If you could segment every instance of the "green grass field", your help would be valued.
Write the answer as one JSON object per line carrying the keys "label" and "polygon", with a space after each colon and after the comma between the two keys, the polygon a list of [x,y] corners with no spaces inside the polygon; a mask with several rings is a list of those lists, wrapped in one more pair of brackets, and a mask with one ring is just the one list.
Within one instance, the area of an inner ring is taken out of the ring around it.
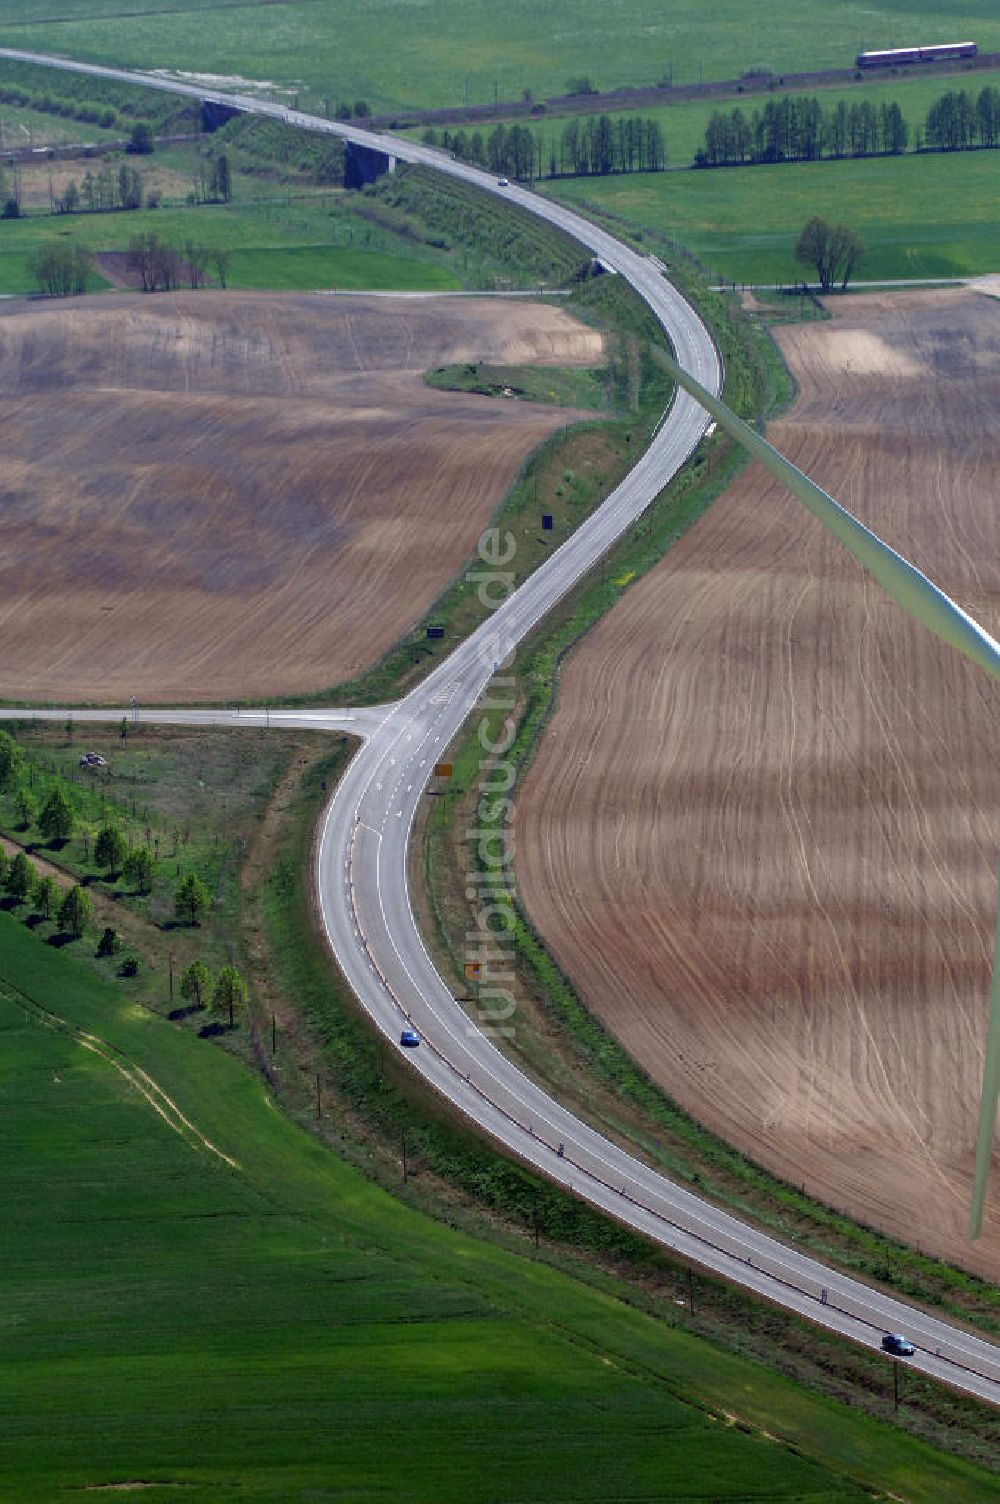
{"label": "green grass field", "polygon": [[690,249],[713,271],[735,281],[774,282],[802,278],[804,272],[792,256],[795,240],[806,219],[816,213],[859,230],[870,249],[857,274],[863,279],[932,278],[978,274],[997,269],[1000,259],[995,208],[1000,182],[1000,156],[994,151],[707,170],[614,178],[565,180],[542,188],[572,203],[609,212],[663,240],[675,240]]}
{"label": "green grass field", "polygon": [[341,99],[365,98],[380,108],[485,102],[498,94],[510,100],[529,87],[540,97],[564,92],[568,78],[587,74],[598,88],[653,84],[670,68],[675,83],[737,76],[746,68],[766,66],[776,71],[850,66],[858,49],[973,39],[985,50],[1000,50],[1000,17],[989,0],[958,0],[943,18],[923,0],[847,0],[833,8],[816,0],[777,0],[747,25],[746,7],[729,0],[711,6],[680,0],[667,9],[648,0],[620,0],[611,15],[602,0],[559,0],[544,8],[521,0],[502,8],[477,0],[386,0],[375,9],[364,0],[293,0],[279,7],[255,2],[215,7],[200,0],[177,0],[166,9],[160,0],[59,0],[7,0],[0,29],[0,44],[61,52],[72,56],[139,67],[171,67],[272,81]]}
{"label": "green grass field", "polygon": [[281,250],[270,248],[247,248],[234,251],[229,276],[229,285],[236,288],[287,291],[316,289],[357,290],[442,291],[456,289],[460,284],[446,268],[413,259],[382,253],[320,245],[291,247]]}
{"label": "green grass field", "polygon": [[442,367],[424,374],[427,384],[438,389],[478,393],[491,396],[598,410],[608,408],[617,394],[612,391],[607,371],[588,369],[523,366],[496,366],[482,361]]}
{"label": "green grass field", "polygon": [[0,293],[23,294],[36,289],[26,263],[33,247],[57,237],[100,251],[126,251],[132,236],[150,232],[180,247],[190,238],[207,245],[228,247],[233,252],[229,285],[253,289],[307,290],[313,288],[443,290],[459,287],[458,279],[445,267],[436,263],[426,249],[412,246],[413,254],[399,254],[392,246],[401,244],[398,237],[354,219],[335,196],[323,194],[285,202],[275,196],[256,202],[65,216],[38,214],[19,220],[0,221]]}
{"label": "green grass field", "polygon": [[261,1085],[232,1058],[127,1001],[79,964],[0,914],[0,1174],[4,1357],[0,1372],[0,1497],[27,1504],[110,1483],[152,1482],[143,1496],[192,1500],[490,1500],[862,1500],[874,1484],[915,1500],[969,1502],[995,1496],[995,1480],[848,1410],[805,1396],[785,1381],[668,1328],[565,1276],[434,1223],[363,1180],[272,1108]]}

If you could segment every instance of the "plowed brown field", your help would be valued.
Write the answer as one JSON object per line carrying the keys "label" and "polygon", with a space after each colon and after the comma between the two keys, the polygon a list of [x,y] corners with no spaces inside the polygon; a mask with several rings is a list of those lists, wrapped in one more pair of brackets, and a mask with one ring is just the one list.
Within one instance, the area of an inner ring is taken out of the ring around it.
{"label": "plowed brown field", "polygon": [[[779,484],[754,466],[584,640],[564,671],[557,710],[517,807],[518,873],[529,912],[591,1007],[678,1102],[756,1159],[857,1217],[994,1277],[1000,1276],[1000,1162],[995,1161],[992,1206],[980,1244],[964,1241],[988,999],[1000,821],[1000,688],[904,616]],[[795,410],[768,434],[791,459],[927,572],[994,634],[1000,620],[1000,304],[972,291],[860,297],[838,307],[835,322],[788,327],[779,336],[801,390]]]}
{"label": "plowed brown field", "polygon": [[575,413],[431,390],[421,377],[429,367],[477,358],[497,363],[591,364],[601,359],[602,337],[555,308],[512,300],[437,298],[333,298],[206,292],[96,298],[65,304],[0,303],[0,697],[46,700],[206,700],[322,689],[374,662],[422,613],[474,549],[477,536],[528,452]]}

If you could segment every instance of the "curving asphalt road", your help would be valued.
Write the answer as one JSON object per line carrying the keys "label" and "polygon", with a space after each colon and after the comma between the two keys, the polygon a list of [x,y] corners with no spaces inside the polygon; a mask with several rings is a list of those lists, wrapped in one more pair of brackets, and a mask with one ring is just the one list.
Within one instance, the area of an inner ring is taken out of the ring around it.
{"label": "curving asphalt road", "polygon": [[[394,1043],[408,1024],[424,1038],[420,1048],[406,1052],[412,1067],[491,1137],[550,1178],[666,1247],[834,1331],[876,1349],[885,1330],[905,1331],[918,1347],[909,1364],[962,1390],[1000,1405],[1000,1347],[850,1278],[767,1236],[667,1180],[567,1111],[518,1070],[467,1017],[436,970],[417,930],[407,886],[407,850],[412,821],[433,769],[516,645],[645,509],[696,446],[708,420],[703,407],[681,389],[653,444],[607,501],[415,690],[393,705],[367,710],[233,712],[224,710],[135,712],[138,720],[196,724],[293,725],[352,731],[364,739],[324,815],[316,861],[320,906],[330,945],[353,990],[381,1032]],[[518,186],[500,188],[492,177],[431,149],[240,96],[211,94],[223,102],[359,142],[426,165],[503,196],[563,229],[635,287],[667,331],[681,367],[714,397],[722,375],[712,341],[695,313],[663,276],[659,264],[635,253],[577,215]],[[0,48],[2,56],[88,72],[201,98],[206,92],[156,77]],[[72,711],[76,721],[118,719],[130,710]],[[0,718],[24,717],[25,711],[0,710]],[[37,713],[65,719],[66,709]]]}

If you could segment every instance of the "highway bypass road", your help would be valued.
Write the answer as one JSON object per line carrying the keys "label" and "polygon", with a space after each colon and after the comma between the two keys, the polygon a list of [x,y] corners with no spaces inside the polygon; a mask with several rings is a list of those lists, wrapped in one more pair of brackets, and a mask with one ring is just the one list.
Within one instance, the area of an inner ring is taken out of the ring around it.
{"label": "highway bypass road", "polygon": [[[350,732],[362,742],[324,814],[318,848],[318,888],[323,924],[339,966],[379,1031],[397,1045],[403,1028],[417,1029],[423,1044],[406,1052],[410,1066],[494,1140],[552,1180],[668,1249],[831,1330],[877,1350],[886,1331],[904,1332],[917,1346],[909,1364],[965,1392],[1000,1405],[1000,1348],[784,1245],[674,1184],[567,1111],[516,1067],[468,1017],[436,969],[417,928],[407,887],[407,850],[413,819],[438,761],[527,633],[638,518],[695,449],[710,419],[704,405],[681,388],[649,448],[614,492],[478,629],[401,701],[381,707],[338,710],[217,710],[72,709],[76,722],[120,720],[201,725],[290,726]],[[347,139],[435,169],[505,198],[563,230],[637,290],[665,328],[679,365],[710,401],[721,391],[721,366],[712,339],[697,315],[665,277],[660,263],[629,248],[573,212],[422,145],[302,114],[271,102],[210,91],[151,76],[0,48],[0,56],[90,73],[219,102]],[[28,714],[65,720],[68,710],[45,708]],[[27,712],[8,707],[0,718],[24,718]],[[711,402],[713,415],[733,417]]]}

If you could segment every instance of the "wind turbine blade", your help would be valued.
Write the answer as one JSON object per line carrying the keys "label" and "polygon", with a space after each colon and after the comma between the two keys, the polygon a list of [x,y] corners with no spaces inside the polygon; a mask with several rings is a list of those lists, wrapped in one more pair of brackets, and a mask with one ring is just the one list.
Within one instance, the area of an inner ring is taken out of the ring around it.
{"label": "wind turbine blade", "polygon": [[1000,879],[998,879],[998,907],[991,996],[991,1006],[986,1045],[983,1084],[980,1107],[972,1198],[969,1222],[969,1238],[974,1239],[980,1236],[1000,1092]]}
{"label": "wind turbine blade", "polygon": [[1000,645],[964,611],[921,572],[813,482],[752,428],[684,371],[673,358],[657,350],[657,358],[685,390],[698,401],[735,440],[777,477],[828,529],[852,553],[882,587],[911,616],[993,676],[1000,679]]}

